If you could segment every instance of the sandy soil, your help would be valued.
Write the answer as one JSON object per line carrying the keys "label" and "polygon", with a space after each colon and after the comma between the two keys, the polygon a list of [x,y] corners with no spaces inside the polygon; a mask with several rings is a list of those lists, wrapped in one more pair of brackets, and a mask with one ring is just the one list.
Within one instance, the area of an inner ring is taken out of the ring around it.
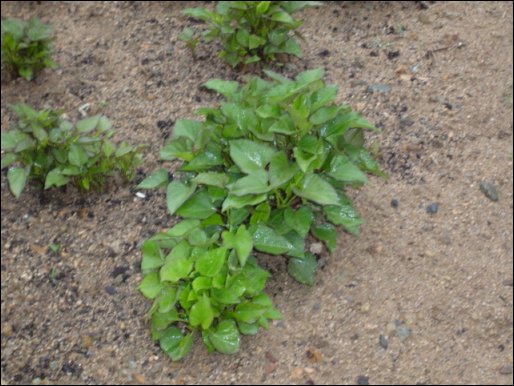
{"label": "sandy soil", "polygon": [[[150,192],[145,199],[138,199],[132,186],[110,186],[106,192],[81,196],[72,188],[41,193],[31,186],[17,201],[9,193],[4,172],[1,181],[1,383],[33,384],[212,384],[244,383],[287,384],[512,384],[513,348],[513,95],[513,6],[511,2],[327,2],[322,8],[303,11],[304,59],[291,61],[284,70],[289,75],[321,65],[327,68],[327,80],[340,86],[339,101],[349,103],[382,129],[368,141],[380,143],[380,162],[391,177],[386,181],[374,178],[367,187],[351,193],[365,221],[360,238],[341,233],[338,252],[324,258],[313,288],[302,286],[288,277],[281,259],[268,259],[267,266],[274,274],[267,287],[285,318],[256,336],[243,339],[241,352],[233,356],[209,355],[199,342],[184,362],[174,364],[151,342],[144,316],[150,304],[135,289],[140,280],[138,244],[173,221],[166,213],[164,192]],[[89,102],[92,112],[103,112],[113,120],[117,139],[149,144],[138,181],[158,166],[158,150],[165,142],[175,119],[192,116],[194,109],[216,102],[215,97],[198,87],[210,78],[234,79],[238,75],[216,58],[214,46],[199,45],[196,63],[178,37],[184,25],[194,25],[179,13],[192,3],[138,2],[1,2],[2,16],[27,18],[35,14],[55,27],[55,58],[61,68],[44,72],[34,83],[2,77],[2,131],[8,127],[12,117],[6,105],[22,101],[40,107],[64,108],[71,118],[78,117],[78,107]],[[484,180],[494,185],[500,200],[492,201],[479,189]],[[58,255],[48,251],[51,242],[62,245]]]}

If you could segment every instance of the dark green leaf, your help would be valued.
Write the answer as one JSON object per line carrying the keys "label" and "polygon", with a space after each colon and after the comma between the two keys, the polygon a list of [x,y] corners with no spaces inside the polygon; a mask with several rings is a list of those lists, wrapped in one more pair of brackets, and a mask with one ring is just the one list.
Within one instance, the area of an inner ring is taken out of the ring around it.
{"label": "dark green leaf", "polygon": [[315,174],[312,174],[305,177],[300,187],[296,188],[293,188],[293,192],[299,196],[322,205],[337,205],[339,202],[339,198],[333,186],[327,181]]}
{"label": "dark green leaf", "polygon": [[326,223],[313,227],[313,235],[320,240],[324,242],[328,249],[332,252],[336,249],[337,243],[337,235],[336,228],[332,224]]}
{"label": "dark green leaf", "polygon": [[269,178],[272,189],[278,187],[287,182],[295,175],[299,168],[296,165],[289,162],[286,155],[284,151],[279,151],[274,154],[271,160],[269,170]]}
{"label": "dark green leaf", "polygon": [[196,184],[186,185],[179,181],[172,181],[167,188],[167,206],[169,214],[173,215],[178,208],[193,194],[196,189]]}
{"label": "dark green leaf", "polygon": [[96,115],[81,120],[76,123],[76,127],[79,132],[85,133],[89,132],[93,130],[97,127],[98,124],[100,119],[100,115]]}
{"label": "dark green leaf", "polygon": [[189,316],[189,323],[193,326],[197,326],[201,325],[202,329],[206,330],[210,327],[214,318],[214,314],[209,298],[204,294],[191,308]]}
{"label": "dark green leaf", "polygon": [[287,252],[293,248],[287,239],[277,233],[273,229],[266,226],[262,224],[255,224],[250,227],[249,231],[252,235],[254,245],[255,249],[262,252],[269,253],[275,255],[279,255],[283,253]]}
{"label": "dark green leaf", "polygon": [[314,280],[314,274],[316,270],[317,266],[317,262],[315,258],[312,254],[307,253],[303,258],[290,258],[288,262],[288,266],[287,268],[288,272],[294,279],[303,284],[311,285],[312,287]]}
{"label": "dark green leaf", "polygon": [[194,194],[188,199],[176,210],[176,214],[184,218],[203,219],[208,217],[215,213],[216,211],[209,195],[206,190],[200,190]]}
{"label": "dark green leaf", "polygon": [[361,183],[363,184],[367,182],[367,178],[365,174],[360,170],[358,166],[353,163],[345,156],[337,156],[332,159],[330,166],[329,175],[339,181],[345,182],[356,183]]}
{"label": "dark green leaf", "polygon": [[168,281],[173,283],[178,281],[183,278],[187,277],[193,266],[193,263],[189,260],[181,258],[177,258],[169,261],[161,268],[160,273],[160,277],[162,281]]}
{"label": "dark green leaf", "polygon": [[216,275],[220,271],[224,264],[226,260],[227,252],[227,248],[222,247],[207,251],[197,259],[195,264],[195,268],[201,275],[206,276],[212,277]]}
{"label": "dark green leaf", "polygon": [[236,353],[239,349],[240,345],[240,337],[239,332],[234,321],[232,320],[222,320],[216,327],[213,331],[209,333],[208,337],[210,341],[216,350],[224,354],[232,354]]}
{"label": "dark green leaf", "polygon": [[263,169],[270,161],[274,153],[274,149],[266,145],[245,139],[235,140],[230,141],[230,155],[232,159],[243,172],[249,174]]}
{"label": "dark green leaf", "polygon": [[65,175],[64,175],[62,170],[58,168],[57,168],[50,170],[46,176],[44,189],[47,189],[53,186],[59,187],[64,185],[69,182],[69,177]]}
{"label": "dark green leaf", "polygon": [[149,176],[144,179],[140,184],[138,184],[136,188],[143,189],[151,189],[164,186],[168,183],[168,171],[161,168],[153,173]]}
{"label": "dark green leaf", "polygon": [[239,83],[235,81],[227,81],[219,79],[212,79],[202,85],[207,88],[223,95],[229,97],[236,93],[239,87]]}
{"label": "dark green leaf", "polygon": [[192,346],[193,341],[193,337],[192,333],[185,336],[183,336],[179,328],[175,327],[171,327],[164,331],[160,338],[160,346],[168,355],[173,361],[177,361],[183,359],[187,355],[190,350]]}
{"label": "dark green leaf", "polygon": [[26,183],[28,175],[28,169],[19,167],[13,167],[8,170],[7,177],[9,183],[9,187],[13,195],[17,198],[19,197]]}
{"label": "dark green leaf", "polygon": [[161,256],[160,249],[157,242],[148,240],[143,243],[141,248],[143,257],[141,264],[141,270],[144,272],[148,270],[159,268],[163,265],[164,262]]}
{"label": "dark green leaf", "polygon": [[244,196],[250,194],[259,194],[268,192],[272,188],[267,185],[268,179],[268,173],[263,170],[258,170],[242,178],[229,185],[228,186],[230,194],[238,196]]}
{"label": "dark green leaf", "polygon": [[222,212],[225,212],[230,209],[239,209],[249,205],[255,205],[267,199],[267,194],[261,194],[259,195],[248,195],[239,197],[234,195],[228,195],[224,201],[222,207]]}
{"label": "dark green leaf", "polygon": [[157,272],[152,272],[147,275],[143,279],[139,286],[139,290],[141,291],[144,296],[150,299],[154,299],[160,292],[163,287],[161,281]]}

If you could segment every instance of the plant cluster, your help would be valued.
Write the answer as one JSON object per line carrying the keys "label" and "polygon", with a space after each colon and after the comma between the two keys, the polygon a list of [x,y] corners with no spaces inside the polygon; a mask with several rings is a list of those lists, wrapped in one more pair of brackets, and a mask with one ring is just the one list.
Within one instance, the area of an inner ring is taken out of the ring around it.
{"label": "plant cluster", "polygon": [[2,19],[1,24],[1,66],[12,73],[16,76],[20,76],[28,80],[32,80],[35,75],[41,70],[45,68],[55,68],[56,64],[51,59],[51,52],[52,30],[50,25],[43,24],[39,19],[35,18],[26,21],[10,18],[12,19]]}
{"label": "plant cluster", "polygon": [[1,162],[1,168],[16,164],[8,170],[7,176],[10,189],[15,197],[19,197],[28,179],[36,180],[45,189],[64,185],[71,181],[82,190],[99,189],[104,183],[106,178],[117,171],[127,180],[132,180],[136,168],[141,162],[140,146],[135,147],[123,142],[117,148],[109,139],[114,133],[107,117],[100,115],[91,116],[78,121],[75,125],[59,116],[59,112],[48,109],[37,111],[24,103],[11,106],[18,119],[17,126],[1,134],[1,148],[4,152]]}
{"label": "plant cluster", "polygon": [[[160,158],[167,161],[180,160],[182,164],[169,184],[166,169],[160,169],[141,182],[140,188],[167,187],[167,211],[184,219],[168,231],[155,236],[143,245],[142,269],[144,278],[140,288],[144,295],[155,300],[151,312],[153,337],[158,340],[174,361],[184,355],[190,347],[191,333],[199,329],[209,349],[215,348],[222,352],[234,352],[214,342],[238,339],[239,333],[255,333],[260,325],[266,326],[266,320],[279,316],[268,297],[261,293],[266,275],[252,256],[253,251],[288,256],[288,273],[302,283],[312,285],[317,263],[315,256],[306,251],[306,240],[309,235],[323,242],[331,252],[336,248],[336,227],[341,226],[350,233],[357,234],[362,221],[344,192],[346,186],[360,186],[367,181],[366,172],[381,175],[379,167],[364,147],[363,130],[375,127],[347,106],[335,104],[337,87],[325,85],[323,68],[302,72],[293,80],[267,70],[270,81],[255,77],[242,86],[236,81],[210,80],[203,86],[223,95],[224,99],[216,108],[201,108],[198,112],[205,120],[179,120],[174,127],[172,141],[161,149]],[[183,328],[188,334],[177,339]],[[173,344],[166,344],[171,333]]]}
{"label": "plant cluster", "polygon": [[[240,64],[248,64],[263,61],[276,61],[279,54],[287,54],[301,57],[302,52],[298,43],[291,33],[302,24],[301,20],[293,18],[292,13],[308,7],[318,6],[322,3],[315,1],[219,1],[214,12],[201,8],[190,8],[183,10],[184,14],[193,18],[202,20],[208,23],[207,29],[203,34],[204,40],[208,42],[219,39],[224,47],[218,55],[230,65],[234,67]],[[191,29],[187,29],[181,37],[193,51],[199,39],[193,36]]]}

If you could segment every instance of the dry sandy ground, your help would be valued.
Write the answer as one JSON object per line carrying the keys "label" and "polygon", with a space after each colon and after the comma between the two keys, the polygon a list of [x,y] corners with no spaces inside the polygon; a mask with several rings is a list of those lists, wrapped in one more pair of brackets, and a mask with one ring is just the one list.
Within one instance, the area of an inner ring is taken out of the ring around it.
{"label": "dry sandy ground", "polygon": [[[380,143],[380,162],[390,175],[389,180],[372,179],[369,185],[351,193],[365,221],[360,238],[341,233],[338,252],[324,258],[313,288],[302,286],[287,276],[282,259],[264,259],[273,274],[268,289],[285,318],[254,337],[243,338],[241,353],[233,356],[209,355],[199,342],[184,362],[174,364],[151,342],[144,315],[150,305],[135,289],[140,279],[138,243],[174,221],[166,214],[164,192],[153,192],[143,200],[135,197],[132,186],[111,187],[105,192],[81,196],[72,189],[41,194],[31,187],[17,201],[10,196],[4,172],[1,181],[1,364],[2,382],[73,384],[202,384],[206,383],[325,384],[512,384],[513,346],[513,117],[513,6],[511,2],[326,2],[322,8],[303,11],[304,59],[289,62],[284,71],[291,76],[305,68],[326,66],[327,80],[340,86],[339,101],[349,103],[382,129],[368,140]],[[12,119],[6,104],[19,102],[63,108],[73,118],[78,117],[78,107],[86,103],[110,117],[118,131],[115,138],[149,145],[138,180],[158,166],[157,155],[176,119],[192,116],[193,109],[214,103],[216,98],[198,87],[210,78],[233,78],[239,76],[216,58],[214,46],[199,45],[197,62],[177,38],[184,25],[194,25],[179,12],[192,3],[90,2],[2,2],[2,16],[26,18],[35,14],[55,27],[55,58],[61,68],[45,72],[33,83],[2,77],[2,131]],[[485,180],[494,185],[500,200],[492,202],[479,188]],[[47,251],[50,243],[62,245],[58,256]]]}

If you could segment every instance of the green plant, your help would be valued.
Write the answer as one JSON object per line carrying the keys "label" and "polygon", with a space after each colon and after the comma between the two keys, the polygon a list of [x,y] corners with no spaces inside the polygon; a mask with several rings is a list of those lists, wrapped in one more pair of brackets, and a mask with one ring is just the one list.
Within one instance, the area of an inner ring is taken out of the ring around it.
{"label": "green plant", "polygon": [[252,238],[245,226],[226,228],[221,216],[212,209],[205,212],[212,214],[207,217],[199,213],[206,208],[194,205],[209,198],[207,189],[199,189],[187,207],[182,210],[186,217],[202,217],[203,221],[193,218],[183,220],[166,232],[160,233],[145,242],[142,247],[143,256],[142,265],[143,279],[139,288],[146,297],[155,301],[149,312],[152,338],[159,341],[162,349],[174,360],[182,359],[191,349],[194,335],[198,330],[209,351],[215,350],[227,354],[238,352],[241,334],[254,335],[260,327],[268,328],[268,319],[278,319],[282,316],[273,306],[271,300],[263,291],[268,273],[258,266],[252,253]]}
{"label": "green plant", "polygon": [[194,59],[196,60],[196,52],[195,50],[197,45],[199,41],[199,38],[194,36],[194,30],[188,27],[185,27],[179,37],[179,39],[185,42],[191,53]]}
{"label": "green plant", "polygon": [[[302,53],[299,44],[290,33],[296,29],[303,23],[299,20],[295,19],[290,15],[306,7],[318,6],[322,3],[315,1],[219,1],[214,12],[201,8],[189,8],[182,11],[185,15],[208,22],[208,28],[203,34],[205,41],[209,42],[215,39],[220,39],[224,47],[218,55],[233,67],[241,63],[246,64],[262,61],[277,61],[277,54],[288,54],[301,57]],[[193,39],[191,34],[188,39]],[[295,35],[300,36],[296,31]]]}
{"label": "green plant", "polygon": [[[167,232],[159,234],[143,245],[143,281],[140,288],[146,296],[160,301],[169,301],[169,296],[162,291],[168,284],[177,287],[177,293],[190,285],[194,303],[213,299],[214,280],[196,290],[194,282],[203,272],[198,273],[197,265],[199,260],[224,277],[231,277],[247,269],[258,269],[254,259],[245,260],[252,250],[269,254],[288,256],[288,272],[298,281],[311,285],[317,265],[316,257],[307,251],[306,240],[309,234],[325,243],[330,252],[336,248],[336,225],[356,235],[362,221],[345,193],[345,186],[360,186],[367,181],[365,172],[383,175],[376,163],[364,146],[364,130],[375,128],[348,106],[335,104],[337,87],[325,85],[323,68],[302,72],[293,81],[270,71],[265,71],[272,81],[254,77],[242,86],[236,81],[210,80],[204,86],[225,96],[219,107],[198,109],[199,114],[205,117],[204,121],[181,119],[175,124],[172,139],[160,152],[161,159],[167,161],[181,160],[182,164],[169,184],[167,170],[161,168],[142,181],[138,188],[167,187],[167,211],[185,219]],[[173,328],[173,337],[180,330],[173,322],[191,329],[197,325],[191,322],[191,304],[178,302],[175,311],[181,316],[166,323],[166,328]],[[242,328],[233,313],[239,306],[237,302],[244,301],[239,298],[227,308],[214,302],[214,314],[222,320],[235,319],[231,324],[244,334],[245,324]],[[217,283],[232,293],[231,280]],[[262,296],[253,291],[243,296]],[[156,304],[150,312],[155,318]],[[183,355],[171,355],[176,360]],[[235,328],[229,333],[236,335]],[[175,275],[169,280],[167,274]]]}
{"label": "green plant", "polygon": [[37,111],[25,104],[18,104],[10,106],[18,118],[18,125],[11,130],[1,133],[1,148],[3,152],[1,163],[2,169],[13,164],[20,164],[9,168],[7,175],[10,189],[15,197],[19,197],[28,179],[36,180],[45,189],[55,186],[62,186],[71,181],[82,190],[98,189],[104,184],[106,177],[111,176],[116,169],[127,181],[132,179],[136,168],[141,162],[140,146],[131,146],[124,142],[117,147],[108,139],[115,133],[111,129],[111,123],[105,116],[97,115],[80,120],[74,125],[70,122],[60,118],[59,112],[48,109]]}
{"label": "green plant", "polygon": [[30,80],[41,70],[45,68],[55,68],[56,64],[51,59],[51,52],[52,30],[50,25],[43,24],[38,18],[33,18],[28,21],[24,21],[16,19],[2,19],[1,24],[1,66],[7,70],[28,80]]}

